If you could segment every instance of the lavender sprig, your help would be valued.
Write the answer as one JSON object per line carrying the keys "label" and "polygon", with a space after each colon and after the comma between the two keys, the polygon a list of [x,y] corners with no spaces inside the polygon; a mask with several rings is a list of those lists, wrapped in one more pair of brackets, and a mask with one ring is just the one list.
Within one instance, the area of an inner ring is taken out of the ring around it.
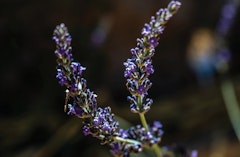
{"label": "lavender sprig", "polygon": [[[218,39],[218,44],[216,57],[217,61],[216,63],[217,65],[217,69],[220,74],[225,74],[227,73],[229,69],[229,65],[228,65],[231,58],[231,52],[227,43],[226,38],[234,22],[237,12],[237,8],[239,7],[240,3],[240,2],[236,0],[237,1],[231,0],[233,1],[227,1],[223,6],[221,13],[219,22],[216,28],[216,32]],[[228,114],[234,130],[239,141],[240,141],[240,110],[239,105],[236,94],[235,93],[234,86],[231,80],[232,79],[226,77],[226,78],[222,79],[221,88],[223,99],[225,103]]]}
{"label": "lavender sprig", "polygon": [[[129,91],[131,95],[127,97],[131,104],[130,108],[133,113],[138,113],[142,124],[146,132],[150,132],[150,130],[145,117],[145,113],[149,110],[153,102],[153,100],[147,97],[148,91],[152,85],[152,83],[149,79],[149,76],[154,73],[154,69],[152,63],[152,58],[155,52],[155,48],[159,43],[159,35],[163,33],[166,24],[173,15],[177,12],[181,5],[180,1],[171,1],[167,8],[161,9],[156,13],[156,15],[151,17],[151,21],[143,26],[142,33],[143,37],[137,40],[137,46],[131,50],[132,58],[128,59],[124,64],[126,68],[124,72],[124,76],[128,79],[127,80],[126,86]],[[162,157],[162,151],[160,147],[155,143],[151,146],[154,150],[158,157]]]}
{"label": "lavender sprig", "polygon": [[128,79],[126,85],[131,95],[132,96],[128,96],[128,100],[132,103],[130,107],[132,112],[137,113],[146,113],[150,108],[153,102],[152,98],[147,98],[149,88],[152,86],[152,82],[151,82],[148,77],[155,72],[152,63],[152,59],[151,59],[155,52],[155,49],[158,44],[159,39],[159,35],[163,33],[166,24],[173,15],[177,12],[181,5],[181,3],[177,1],[171,1],[168,5],[168,7],[163,9],[161,8],[157,13],[156,11],[156,16],[152,16],[150,23],[145,24],[142,30],[143,37],[137,40],[137,46],[131,50],[132,58],[128,59],[124,64],[126,68],[124,72],[124,76]]}
{"label": "lavender sprig", "polygon": [[69,34],[67,29],[64,24],[60,24],[55,28],[53,35],[53,39],[56,44],[56,49],[55,53],[57,57],[57,64],[58,62],[57,70],[57,74],[56,76],[59,81],[59,84],[66,87],[67,89],[66,91],[69,97],[66,102],[67,102],[67,110],[69,115],[74,115],[82,119],[84,124],[83,131],[84,135],[88,135],[90,134],[95,137],[101,140],[101,144],[110,143],[113,139],[118,133],[119,127],[119,123],[115,119],[114,114],[111,113],[111,108],[107,107],[103,109],[97,106],[96,94],[87,88],[87,82],[82,76],[83,71],[87,69],[77,62],[74,62],[74,58],[72,57],[71,50],[72,50],[71,45],[71,37]]}
{"label": "lavender sprig", "polygon": [[101,140],[101,144],[108,144],[111,148],[112,154],[116,157],[129,157],[130,153],[133,152],[137,153],[142,151],[145,148],[153,147],[158,157],[162,157],[163,153],[157,144],[161,141],[161,137],[163,133],[161,122],[154,121],[153,126],[149,126],[146,121],[144,114],[149,110],[153,100],[146,97],[148,93],[147,93],[152,84],[148,78],[154,71],[151,58],[154,55],[155,49],[158,44],[159,36],[163,31],[165,25],[172,15],[176,13],[182,3],[175,1],[171,1],[166,9],[161,9],[157,12],[155,17],[152,17],[149,24],[145,24],[142,32],[143,38],[137,40],[137,47],[131,50],[133,56],[124,63],[126,69],[124,75],[127,79],[127,87],[131,94],[128,98],[132,103],[131,110],[136,113],[139,113],[143,126],[139,125],[131,127],[125,130],[119,128],[119,123],[115,120],[115,116],[111,111],[111,107],[102,108],[97,106],[96,94],[87,87],[87,81],[82,76],[83,72],[87,69],[78,62],[75,62],[71,52],[72,51],[71,42],[71,37],[65,25],[63,24],[58,25],[54,31],[53,38],[56,44],[56,49],[55,53],[57,57],[57,73],[56,77],[58,80],[60,85],[66,87],[66,93],[67,95],[65,104],[66,110],[69,115],[74,115],[83,120],[83,135],[90,135]]}

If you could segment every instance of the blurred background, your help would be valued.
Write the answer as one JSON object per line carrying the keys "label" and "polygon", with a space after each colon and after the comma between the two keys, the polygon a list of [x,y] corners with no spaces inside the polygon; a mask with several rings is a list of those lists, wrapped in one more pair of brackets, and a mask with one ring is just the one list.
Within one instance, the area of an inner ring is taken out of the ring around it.
{"label": "blurred background", "polygon": [[[88,68],[84,75],[88,82],[88,87],[98,93],[98,106],[111,106],[113,112],[120,117],[135,125],[140,123],[138,115],[131,113],[126,98],[129,93],[126,89],[123,75],[124,69],[123,62],[131,56],[129,50],[136,46],[136,38],[141,37],[141,30],[143,26],[158,9],[167,6],[169,0],[66,0],[0,0],[0,51],[1,55],[0,70],[0,106],[0,156],[5,157],[70,157],[85,156],[106,157],[111,155],[107,147],[100,145],[98,141],[90,137],[82,137],[81,126],[81,120],[67,115],[63,111],[65,95],[64,88],[60,87],[56,79],[55,43],[51,40],[55,26],[64,22],[73,38],[72,46],[74,58]],[[172,146],[178,151],[197,149],[199,157],[240,157],[240,145],[237,134],[239,129],[238,111],[240,106],[236,103],[240,98],[240,30],[240,11],[237,0],[230,3],[230,7],[226,8],[227,0],[181,0],[182,6],[179,11],[169,22],[164,32],[161,36],[159,45],[153,60],[155,72],[150,78],[153,83],[148,95],[154,99],[154,104],[146,116],[149,123],[156,119],[163,123],[164,134],[160,146]]]}

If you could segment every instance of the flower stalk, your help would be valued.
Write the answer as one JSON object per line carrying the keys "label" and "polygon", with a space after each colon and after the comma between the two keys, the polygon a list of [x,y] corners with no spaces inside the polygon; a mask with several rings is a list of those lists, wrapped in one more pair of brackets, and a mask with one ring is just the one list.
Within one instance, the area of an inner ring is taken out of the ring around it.
{"label": "flower stalk", "polygon": [[[124,74],[127,79],[126,85],[131,95],[127,97],[131,103],[130,108],[133,113],[138,113],[142,124],[146,131],[149,132],[149,128],[145,116],[146,113],[150,108],[153,102],[152,98],[147,98],[148,91],[152,85],[151,81],[149,80],[149,76],[154,73],[154,69],[152,63],[152,59],[151,59],[154,55],[155,49],[159,43],[159,37],[163,32],[166,24],[173,15],[177,12],[181,5],[181,3],[177,1],[171,1],[167,8],[161,9],[157,12],[155,16],[152,16],[151,21],[143,26],[142,33],[143,37],[137,40],[137,46],[131,50],[132,58],[128,59],[124,64],[126,68]],[[162,157],[162,152],[160,148],[157,143],[153,143],[152,147],[158,157]]]}
{"label": "flower stalk", "polygon": [[177,1],[171,1],[167,8],[161,9],[151,19],[150,23],[144,25],[142,32],[143,37],[137,40],[137,44],[136,48],[131,49],[132,57],[123,63],[126,68],[124,72],[124,76],[127,80],[126,86],[131,95],[127,97],[131,104],[131,111],[139,114],[142,125],[136,125],[124,130],[119,127],[119,122],[115,120],[115,116],[112,112],[110,107],[101,108],[97,104],[97,95],[88,88],[86,79],[83,76],[83,72],[87,69],[78,62],[74,61],[71,51],[72,51],[71,42],[72,39],[67,28],[63,23],[57,26],[53,34],[53,39],[56,44],[55,54],[57,58],[57,73],[56,77],[60,85],[66,88],[65,112],[69,115],[73,115],[83,120],[83,126],[82,130],[84,135],[90,135],[100,140],[102,144],[108,144],[111,148],[112,154],[116,157],[129,157],[131,153],[138,153],[142,151],[144,147],[153,149],[158,157],[162,157],[163,153],[158,144],[161,140],[163,132],[161,123],[157,121],[154,121],[151,127],[147,122],[145,116],[146,113],[150,108],[153,102],[152,98],[148,98],[148,91],[152,85],[149,76],[155,72],[152,63],[152,58],[159,40],[159,35],[163,33],[164,28],[167,22],[178,10],[181,5],[181,3]]}

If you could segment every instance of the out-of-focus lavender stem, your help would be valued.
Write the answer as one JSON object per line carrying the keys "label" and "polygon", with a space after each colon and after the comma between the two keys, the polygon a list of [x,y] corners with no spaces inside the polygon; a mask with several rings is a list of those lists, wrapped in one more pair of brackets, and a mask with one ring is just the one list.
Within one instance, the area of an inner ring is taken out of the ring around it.
{"label": "out-of-focus lavender stem", "polygon": [[234,87],[232,82],[229,78],[224,80],[221,83],[221,88],[223,99],[225,103],[226,108],[231,122],[234,130],[236,134],[239,141],[240,141],[240,110],[238,102],[235,94]]}

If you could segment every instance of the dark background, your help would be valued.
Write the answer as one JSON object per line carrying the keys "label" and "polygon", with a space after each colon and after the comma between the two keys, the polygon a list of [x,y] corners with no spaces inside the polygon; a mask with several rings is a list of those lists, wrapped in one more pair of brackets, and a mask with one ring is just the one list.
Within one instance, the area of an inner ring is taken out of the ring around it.
{"label": "dark background", "polygon": [[[88,87],[97,93],[99,106],[111,106],[114,113],[134,124],[140,123],[138,116],[129,111],[129,104],[126,99],[128,92],[125,87],[124,69],[123,62],[130,57],[130,48],[135,47],[137,37],[141,37],[141,30],[144,23],[149,22],[150,18],[158,9],[167,5],[169,1],[165,0],[118,0],[114,1],[106,0],[43,0],[39,1],[21,0],[0,0],[0,80],[1,86],[0,108],[0,156],[7,157],[26,157],[30,156],[41,157],[110,156],[106,146],[101,146],[93,137],[83,137],[81,130],[81,120],[71,116],[67,116],[63,111],[65,95],[64,88],[59,86],[55,77],[56,71],[55,45],[52,40],[52,36],[55,26],[63,22],[68,28],[73,39],[72,44],[74,58],[88,68],[84,75],[88,82]],[[209,157],[214,155],[236,157],[240,154],[239,150],[240,146],[232,127],[222,99],[220,88],[219,74],[215,73],[213,77],[214,82],[203,87],[199,85],[195,75],[187,62],[186,51],[191,35],[196,29],[204,27],[214,31],[220,18],[221,9],[225,1],[221,0],[182,0],[182,6],[179,11],[170,21],[161,37],[160,42],[153,60],[155,72],[151,77],[153,85],[149,92],[149,96],[155,100],[152,109],[146,116],[150,123],[154,120],[160,120],[164,126],[164,135],[161,145],[167,145],[183,147],[189,149],[198,149],[200,157]],[[233,82],[238,97],[240,93],[239,66],[240,38],[240,13],[238,9],[233,25],[228,33],[226,40],[232,53],[232,59],[230,63],[229,75]],[[102,26],[106,30],[104,40],[93,40],[103,37],[96,32]]]}

